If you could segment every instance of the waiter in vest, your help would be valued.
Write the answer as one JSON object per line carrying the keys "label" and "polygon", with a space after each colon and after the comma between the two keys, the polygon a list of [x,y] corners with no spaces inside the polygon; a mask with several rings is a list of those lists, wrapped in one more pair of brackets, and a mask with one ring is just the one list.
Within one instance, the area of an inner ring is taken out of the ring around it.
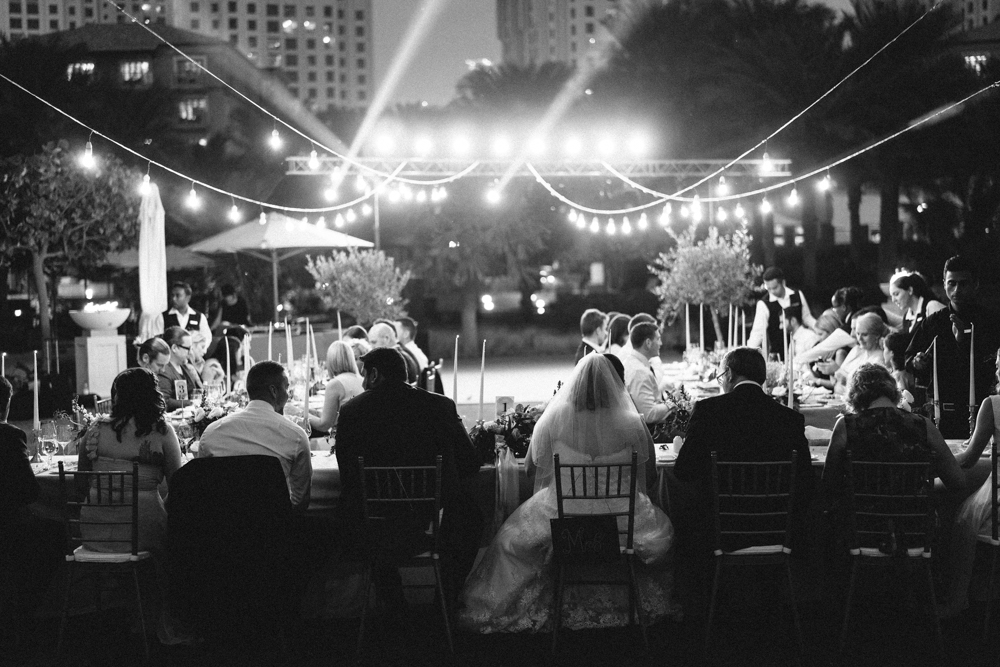
{"label": "waiter in vest", "polygon": [[177,326],[190,332],[197,343],[207,347],[212,340],[212,333],[206,315],[195,310],[188,305],[192,294],[192,287],[187,282],[174,282],[171,287],[170,297],[173,307],[157,316],[153,324],[154,335],[161,333],[173,326]]}
{"label": "waiter in vest", "polygon": [[784,343],[783,330],[785,317],[795,316],[802,325],[812,329],[816,323],[804,295],[801,291],[788,288],[785,283],[785,276],[780,268],[770,267],[763,274],[764,285],[768,293],[766,298],[758,301],[753,326],[746,346],[765,350],[768,356],[776,354],[779,359],[784,360]]}

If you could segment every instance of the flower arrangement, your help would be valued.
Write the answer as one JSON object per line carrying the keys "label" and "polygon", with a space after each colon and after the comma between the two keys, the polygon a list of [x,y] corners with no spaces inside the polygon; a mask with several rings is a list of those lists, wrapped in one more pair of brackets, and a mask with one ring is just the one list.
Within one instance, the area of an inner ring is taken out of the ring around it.
{"label": "flower arrangement", "polygon": [[685,352],[683,357],[688,366],[689,371],[703,381],[710,381],[714,379],[717,373],[720,364],[725,354],[725,350],[704,350],[694,347]]}
{"label": "flower arrangement", "polygon": [[675,436],[685,437],[694,401],[682,385],[678,389],[665,391],[663,395],[665,402],[675,408],[667,420],[654,426],[652,434],[655,442],[671,442]]}
{"label": "flower arrangement", "polygon": [[212,397],[206,392],[202,397],[201,405],[195,408],[194,414],[191,420],[191,426],[194,431],[194,439],[199,440],[208,426],[225,416],[240,409],[243,407],[238,400],[232,398]]}
{"label": "flower arrangement", "polygon": [[[476,423],[470,434],[477,449],[483,457],[483,462],[492,462],[495,457],[495,451],[498,446],[507,447],[517,458],[523,458],[527,452],[534,427],[545,407],[518,405],[513,409],[503,414],[493,421]],[[498,445],[498,436],[504,441]]]}

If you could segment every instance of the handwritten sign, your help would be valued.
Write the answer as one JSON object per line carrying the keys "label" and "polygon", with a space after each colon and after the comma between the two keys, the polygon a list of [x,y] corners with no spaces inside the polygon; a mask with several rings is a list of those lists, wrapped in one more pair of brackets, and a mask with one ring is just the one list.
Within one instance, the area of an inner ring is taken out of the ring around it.
{"label": "handwritten sign", "polygon": [[550,520],[555,562],[562,564],[588,564],[617,562],[620,558],[619,536],[616,517],[608,515],[593,515]]}

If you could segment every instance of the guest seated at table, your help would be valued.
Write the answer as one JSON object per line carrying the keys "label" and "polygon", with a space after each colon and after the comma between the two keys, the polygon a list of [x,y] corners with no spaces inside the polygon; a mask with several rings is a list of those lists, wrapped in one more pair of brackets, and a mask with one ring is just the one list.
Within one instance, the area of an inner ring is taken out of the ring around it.
{"label": "guest seated at table", "polygon": [[[649,455],[650,436],[611,361],[600,354],[590,354],[577,365],[569,381],[550,402],[536,426],[525,462],[526,468],[535,469],[535,493],[506,520],[466,584],[459,620],[465,627],[480,632],[542,631],[549,628],[553,589],[551,565],[552,551],[550,520],[557,517],[553,454],[559,454],[562,463],[612,464],[629,462],[634,452],[642,469],[656,461]],[[630,617],[628,593],[620,587],[598,585],[577,589],[579,594],[567,598],[563,626],[574,629],[626,624]],[[645,473],[636,482],[634,544],[637,557],[647,565],[659,564],[666,558],[673,540],[673,528],[667,516],[651,502],[646,492]],[[642,604],[651,619],[678,611],[672,600],[672,574],[660,567],[638,570]],[[594,501],[606,510],[609,501]]]}
{"label": "guest seated at table", "polygon": [[347,343],[342,341],[336,341],[329,346],[326,357],[327,373],[331,379],[326,383],[324,404],[320,417],[310,416],[310,425],[314,431],[328,432],[336,426],[340,409],[343,404],[363,391],[362,382],[355,360],[353,351]]}
{"label": "guest seated at table", "polygon": [[793,554],[802,538],[802,519],[815,483],[803,415],[771,399],[763,390],[766,374],[766,366],[761,350],[742,346],[728,352],[720,365],[718,378],[723,394],[698,401],[692,410],[685,439],[674,468],[670,498],[680,537],[695,559],[708,555],[710,515],[711,452],[715,452],[719,461],[790,461],[793,451],[796,455],[796,498],[793,505],[796,517],[793,527]]}
{"label": "guest seated at table", "polygon": [[[969,607],[968,596],[976,550],[978,535],[991,536],[991,519],[992,493],[995,481],[992,476],[991,462],[987,459],[981,460],[981,456],[992,440],[995,447],[1000,441],[1000,396],[994,394],[986,398],[979,409],[973,435],[966,449],[955,457],[960,467],[965,470],[969,481],[968,488],[974,492],[962,503],[957,512],[948,549],[950,577],[943,604],[938,609],[939,615],[946,617],[955,616]],[[1000,349],[995,358],[996,366],[995,378],[1000,384]],[[979,483],[985,476],[986,482]]]}
{"label": "guest seated at table", "polygon": [[851,286],[838,289],[831,298],[831,306],[818,318],[814,329],[821,339],[818,343],[804,352],[797,352],[795,361],[797,365],[815,362],[819,360],[836,362],[829,373],[820,371],[823,377],[831,375],[843,361],[850,349],[855,346],[856,342],[851,334],[851,324],[860,306],[863,293],[859,288]]}
{"label": "guest seated at table", "polygon": [[857,344],[848,354],[841,365],[834,371],[831,379],[825,379],[813,377],[806,380],[809,384],[826,387],[839,394],[844,392],[851,375],[857,367],[867,363],[884,365],[884,354],[882,348],[882,339],[888,331],[885,323],[876,313],[870,312],[852,319],[852,327]]}
{"label": "guest seated at table", "polygon": [[896,382],[887,369],[880,364],[866,363],[858,367],[851,376],[845,403],[852,412],[838,419],[833,430],[823,473],[823,486],[830,499],[829,504],[836,509],[843,493],[845,472],[845,451],[850,450],[853,461],[909,462],[930,461],[935,476],[940,478],[948,489],[962,489],[966,487],[966,477],[941,434],[931,420],[919,414],[907,412],[897,407],[900,397]]}
{"label": "guest seated at table", "polygon": [[391,322],[385,321],[377,321],[369,331],[369,342],[372,348],[386,348],[395,349],[403,357],[407,373],[407,383],[412,384],[416,383],[419,377],[419,368],[414,356],[398,344],[395,328]]}
{"label": "guest seated at table", "polygon": [[247,374],[247,391],[250,402],[244,410],[227,415],[207,427],[200,441],[198,454],[199,458],[221,456],[266,455],[278,458],[284,471],[293,508],[304,511],[309,502],[312,471],[310,448],[306,431],[281,415],[288,400],[288,376],[283,366],[272,361],[262,361],[254,365]]}
{"label": "guest seated at table", "polygon": [[[445,592],[450,599],[456,595],[473,564],[482,530],[482,517],[472,492],[479,473],[479,459],[451,398],[414,388],[406,384],[406,369],[402,355],[392,348],[376,348],[363,357],[363,392],[341,406],[337,426],[336,454],[340,472],[342,517],[349,523],[360,525],[362,515],[360,477],[358,457],[363,455],[366,465],[381,466],[433,465],[437,454],[443,457],[442,486],[442,564]],[[381,599],[392,605],[403,605],[399,574],[393,563],[426,549],[426,518],[410,517],[392,525],[392,529],[365,539],[377,541],[385,557],[384,565],[375,573],[375,583]]]}
{"label": "guest seated at table", "polygon": [[630,340],[633,348],[623,360],[625,371],[625,384],[636,407],[646,424],[651,425],[665,421],[675,410],[674,406],[663,401],[658,381],[650,363],[654,357],[658,359],[661,345],[661,333],[658,325],[646,322],[636,324],[630,331]]}
{"label": "guest seated at table", "polygon": [[423,371],[428,365],[429,361],[426,355],[416,343],[415,339],[417,330],[417,322],[413,319],[409,317],[402,317],[394,322],[399,343],[403,349],[411,353],[417,362],[419,371]]}
{"label": "guest seated at table", "polygon": [[[166,530],[166,510],[157,488],[164,479],[169,483],[171,477],[181,464],[180,446],[172,426],[164,419],[165,405],[154,376],[147,369],[126,369],[116,377],[111,388],[112,406],[110,416],[94,423],[80,439],[78,465],[79,470],[112,471],[131,470],[133,461],[139,463],[139,550],[162,551]],[[129,551],[127,526],[106,527],[83,525],[81,529],[86,548],[99,551]],[[120,510],[113,508],[85,508],[81,512],[81,518],[114,519]],[[119,534],[124,538],[121,543],[87,543],[88,538],[110,538]]]}
{"label": "guest seated at table", "polygon": [[917,390],[914,383],[912,374],[905,369],[905,352],[909,344],[911,335],[901,332],[894,332],[887,335],[883,340],[883,358],[884,364],[889,370],[896,383],[901,395],[899,407],[907,411],[922,408],[924,401],[916,402],[914,394]]}
{"label": "guest seated at table", "polygon": [[630,317],[623,314],[619,314],[609,320],[608,329],[608,337],[606,341],[606,352],[614,354],[622,358],[624,354],[624,347],[628,340]]}
{"label": "guest seated at table", "polygon": [[202,389],[203,385],[200,375],[190,363],[190,359],[193,342],[191,333],[180,327],[170,327],[162,335],[164,342],[170,347],[170,359],[157,376],[159,390],[165,401],[167,410],[174,410],[193,403],[191,398],[195,389]]}
{"label": "guest seated at table", "polygon": [[[29,462],[26,435],[20,428],[7,423],[12,387],[6,377],[0,377],[0,647],[4,646],[3,636],[8,630],[14,634],[14,642],[30,629],[34,612],[57,571],[65,552],[65,531],[61,522],[42,519],[32,514],[30,506],[38,498],[40,490]],[[17,662],[14,653],[6,656]]]}
{"label": "guest seated at table", "polygon": [[343,331],[342,340],[349,343],[351,339],[360,340],[368,341],[368,333],[365,328],[359,325],[353,325]]}
{"label": "guest seated at table", "polygon": [[[233,336],[226,336],[213,341],[204,359],[204,365],[200,373],[203,385],[219,384],[225,385],[227,377],[227,367],[234,383],[237,374],[242,369],[242,348],[241,339]],[[227,351],[228,353],[228,367],[227,364]],[[226,343],[228,338],[228,350]]]}
{"label": "guest seated at table", "polygon": [[585,356],[591,353],[603,351],[605,341],[607,334],[607,326],[608,320],[606,314],[597,309],[591,308],[585,310],[580,319],[580,325],[581,340],[574,355],[574,363],[578,363]]}
{"label": "guest seated at table", "polygon": [[171,352],[169,345],[161,338],[157,337],[146,339],[138,348],[137,353],[137,361],[139,367],[151,371],[154,375],[158,375],[165,366],[169,363]]}

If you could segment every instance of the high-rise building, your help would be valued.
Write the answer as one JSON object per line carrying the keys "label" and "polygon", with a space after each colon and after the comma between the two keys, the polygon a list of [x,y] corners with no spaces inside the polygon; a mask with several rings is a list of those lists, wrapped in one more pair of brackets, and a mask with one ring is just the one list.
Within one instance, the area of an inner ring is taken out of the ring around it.
{"label": "high-rise building", "polygon": [[607,27],[614,21],[618,8],[617,0],[497,0],[497,17],[498,35],[502,48],[502,59],[504,63],[520,66],[538,65],[554,61],[576,66],[590,55],[597,52],[612,36]]}
{"label": "high-rise building", "polygon": [[952,0],[953,13],[962,19],[962,30],[969,31],[1000,20],[1000,0]]}
{"label": "high-rise building", "polygon": [[[373,96],[372,39],[372,0],[284,0],[280,2],[179,0],[138,1],[120,3],[130,15],[149,23],[160,23],[227,41],[260,68],[279,71],[293,93],[312,110],[317,111],[333,106],[355,108],[367,106]],[[102,0],[0,0],[0,32],[12,37],[40,35],[93,23],[126,23],[129,17]]]}

